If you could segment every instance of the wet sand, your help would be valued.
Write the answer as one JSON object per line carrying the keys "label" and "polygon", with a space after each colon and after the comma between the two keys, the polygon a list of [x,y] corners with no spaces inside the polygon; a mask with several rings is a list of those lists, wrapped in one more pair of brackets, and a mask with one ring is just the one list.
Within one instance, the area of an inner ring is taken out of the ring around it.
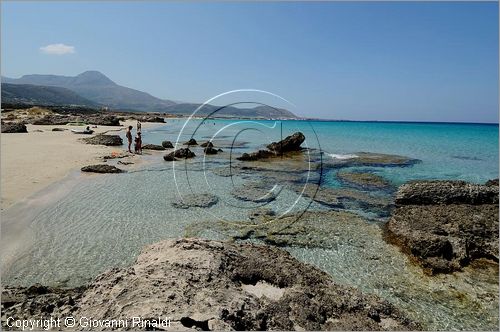
{"label": "wet sand", "polygon": [[[10,133],[1,135],[1,209],[4,210],[27,197],[68,175],[71,171],[93,163],[98,163],[100,158],[113,152],[122,152],[126,150],[126,145],[113,147],[85,144],[78,139],[89,136],[74,134],[70,129],[84,129],[82,127],[63,125],[27,125],[28,133]],[[99,126],[93,129],[97,133],[119,134],[125,130],[126,126],[133,125],[135,134],[135,121],[122,121],[122,126]],[[142,123],[143,129],[147,129],[160,124],[157,123]],[[61,131],[52,131],[53,128],[64,128],[69,130]]]}

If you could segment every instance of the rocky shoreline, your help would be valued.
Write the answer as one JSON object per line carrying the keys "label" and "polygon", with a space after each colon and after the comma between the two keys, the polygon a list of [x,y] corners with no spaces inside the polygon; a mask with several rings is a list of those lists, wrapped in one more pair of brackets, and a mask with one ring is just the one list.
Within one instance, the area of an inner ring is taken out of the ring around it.
{"label": "rocky shoreline", "polygon": [[388,330],[420,330],[420,325],[410,319],[389,303],[373,295],[363,294],[355,289],[336,284],[329,275],[314,267],[298,261],[285,251],[267,246],[192,239],[180,239],[160,242],[146,247],[133,265],[127,268],[113,269],[98,276],[88,286],[71,289],[59,289],[37,285],[27,288],[5,287],[2,293],[2,327],[6,329],[6,317],[17,317],[24,319],[33,319],[49,316],[55,318],[70,315],[76,318],[85,316],[95,319],[125,319],[136,316],[154,319],[149,317],[170,317],[172,330]]}
{"label": "rocky shoreline", "polygon": [[476,259],[487,259],[498,263],[498,230],[498,194],[499,190],[496,179],[484,185],[471,184],[463,181],[416,181],[408,183],[400,187],[395,198],[396,207],[387,225],[387,240],[398,245],[421,265],[428,273],[447,273],[460,270]]}

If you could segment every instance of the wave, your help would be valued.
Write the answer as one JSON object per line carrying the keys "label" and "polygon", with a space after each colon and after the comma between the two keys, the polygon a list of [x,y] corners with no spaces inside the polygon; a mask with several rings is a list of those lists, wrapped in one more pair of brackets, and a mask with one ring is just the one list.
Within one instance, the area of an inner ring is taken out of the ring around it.
{"label": "wave", "polygon": [[354,154],[339,154],[327,153],[327,155],[334,159],[343,160],[355,158],[359,157],[358,156]]}

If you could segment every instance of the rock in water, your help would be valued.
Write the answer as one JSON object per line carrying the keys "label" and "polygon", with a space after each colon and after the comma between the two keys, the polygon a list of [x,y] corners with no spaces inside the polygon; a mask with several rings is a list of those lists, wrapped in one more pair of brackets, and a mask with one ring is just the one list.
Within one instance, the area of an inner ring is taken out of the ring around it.
{"label": "rock in water", "polygon": [[197,141],[193,138],[192,138],[190,139],[188,140],[190,141],[185,142],[184,145],[189,145],[187,146],[194,145],[198,145]]}
{"label": "rock in water", "polygon": [[416,258],[428,273],[447,273],[459,270],[463,267],[468,265],[474,260],[482,258],[491,260],[498,263],[498,187],[473,184],[462,181],[415,181],[401,186],[396,196],[396,207],[387,225],[387,240],[399,245],[409,254]]}
{"label": "rock in water", "polygon": [[213,155],[218,153],[219,151],[216,149],[212,147],[207,147],[205,148],[204,149],[204,153],[208,155]]}
{"label": "rock in water", "polygon": [[212,147],[214,146],[212,142],[208,141],[203,143],[199,146],[204,147]]}
{"label": "rock in water", "polygon": [[166,148],[160,145],[152,144],[146,144],[142,146],[143,151],[144,150],[166,150]]}
{"label": "rock in water", "polygon": [[109,165],[105,164],[98,164],[96,165],[92,165],[86,166],[81,168],[81,171],[85,172],[104,173],[120,173],[124,172],[124,171],[114,166]]}
{"label": "rock in water", "polygon": [[22,123],[10,122],[12,123],[2,123],[1,126],[1,133],[28,133],[26,125]]}
{"label": "rock in water", "polygon": [[390,185],[388,181],[381,177],[375,174],[364,172],[338,172],[337,176],[341,181],[356,187],[360,187],[364,189],[367,188],[381,189],[388,188]]}
{"label": "rock in water", "polygon": [[167,149],[174,148],[173,143],[172,145],[171,141],[163,141],[162,144],[163,147]]}
{"label": "rock in water", "polygon": [[210,207],[214,205],[218,202],[218,198],[214,195],[205,193],[206,194],[191,194],[183,195],[182,198],[172,203],[172,206],[179,208],[186,209],[190,207],[197,207],[206,208]]}
{"label": "rock in water", "polygon": [[293,151],[297,151],[301,150],[301,145],[304,141],[305,140],[305,136],[301,132],[297,132],[292,135],[288,136],[284,139],[278,142],[274,142],[266,146],[269,150],[274,151],[278,153],[283,153]]}
{"label": "rock in water", "polygon": [[3,288],[2,301],[9,296],[11,305],[2,308],[3,316],[23,317],[23,319],[36,318],[47,311],[42,309],[51,304],[51,316],[55,318],[67,316],[67,312],[77,319],[87,317],[102,321],[107,320],[130,319],[127,329],[138,330],[132,324],[131,317],[140,317],[153,321],[152,317],[169,317],[172,323],[164,330],[184,330],[188,328],[210,330],[413,330],[422,328],[388,302],[373,295],[364,294],[355,289],[337,284],[324,272],[310,265],[300,262],[287,252],[278,248],[247,243],[243,244],[195,239],[181,239],[164,241],[145,247],[133,266],[125,268],[115,268],[96,277],[86,288],[57,290],[49,287],[44,295],[26,296],[26,288]]}
{"label": "rock in water", "polygon": [[462,181],[415,181],[402,185],[399,189],[395,199],[396,204],[405,205],[421,205],[444,204],[498,204],[498,195],[499,189],[495,187],[469,183]]}
{"label": "rock in water", "polygon": [[164,160],[169,161],[170,161],[174,158],[180,158],[184,159],[191,158],[195,157],[195,154],[188,148],[181,148],[176,150],[175,150],[164,156]]}
{"label": "rock in water", "polygon": [[243,153],[240,157],[236,158],[237,160],[244,161],[256,161],[261,159],[265,159],[276,156],[277,155],[273,152],[266,150],[258,150],[260,151],[249,153]]}
{"label": "rock in water", "polygon": [[163,156],[163,159],[166,161],[174,161],[178,160],[172,155],[174,154],[170,154]]}
{"label": "rock in water", "polygon": [[114,146],[118,146],[123,145],[123,143],[122,138],[118,135],[108,135],[101,134],[90,137],[80,139],[86,143],[86,144],[99,145]]}

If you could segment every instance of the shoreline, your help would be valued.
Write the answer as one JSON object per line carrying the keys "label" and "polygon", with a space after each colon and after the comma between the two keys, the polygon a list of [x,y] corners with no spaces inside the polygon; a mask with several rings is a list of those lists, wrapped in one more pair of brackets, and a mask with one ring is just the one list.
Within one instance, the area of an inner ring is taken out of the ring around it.
{"label": "shoreline", "polygon": [[[81,129],[79,127],[64,125],[35,125],[27,124],[28,133],[10,133],[1,135],[1,149],[2,153],[1,164],[1,210],[4,211],[42,190],[52,184],[62,180],[72,172],[84,166],[102,162],[100,158],[113,152],[124,152],[127,144],[117,147],[84,144],[78,139],[91,136],[73,134],[69,129]],[[100,126],[93,128],[96,134],[103,133],[118,134],[129,125],[135,126],[136,121],[127,120],[121,122],[122,126]],[[151,129],[162,124],[144,122],[142,126],[144,130]],[[63,128],[68,130],[62,131],[52,131],[53,128]],[[38,133],[37,130],[44,130]]]}

